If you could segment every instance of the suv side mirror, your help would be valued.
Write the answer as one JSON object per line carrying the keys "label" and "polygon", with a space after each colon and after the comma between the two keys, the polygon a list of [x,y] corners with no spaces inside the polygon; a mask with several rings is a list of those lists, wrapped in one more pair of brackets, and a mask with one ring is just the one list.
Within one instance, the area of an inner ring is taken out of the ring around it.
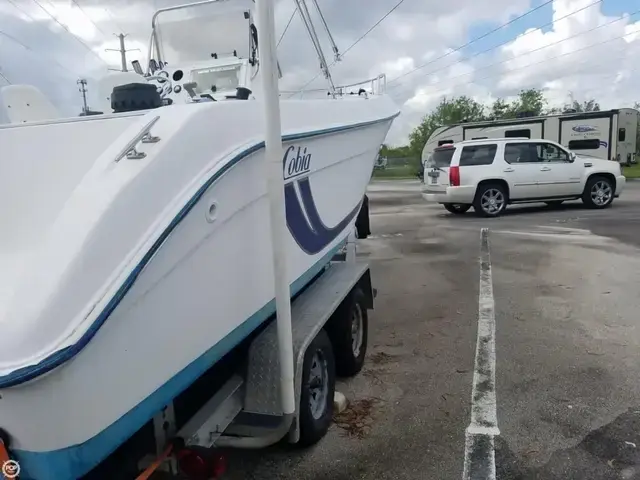
{"label": "suv side mirror", "polygon": [[569,160],[572,164],[575,161],[577,156],[576,155],[574,152],[570,151],[569,154]]}

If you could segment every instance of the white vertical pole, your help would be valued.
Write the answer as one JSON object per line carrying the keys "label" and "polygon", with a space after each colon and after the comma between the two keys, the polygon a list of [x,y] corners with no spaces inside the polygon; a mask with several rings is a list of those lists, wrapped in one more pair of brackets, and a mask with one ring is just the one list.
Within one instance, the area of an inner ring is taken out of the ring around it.
{"label": "white vertical pole", "polygon": [[262,88],[262,102],[264,109],[265,133],[265,155],[267,163],[267,184],[269,200],[273,263],[274,267],[275,291],[280,369],[281,377],[281,397],[283,414],[295,414],[294,373],[291,316],[290,293],[288,277],[287,260],[285,248],[287,236],[282,155],[283,156],[276,48],[274,12],[274,0],[256,0],[257,8],[257,23],[260,69]]}

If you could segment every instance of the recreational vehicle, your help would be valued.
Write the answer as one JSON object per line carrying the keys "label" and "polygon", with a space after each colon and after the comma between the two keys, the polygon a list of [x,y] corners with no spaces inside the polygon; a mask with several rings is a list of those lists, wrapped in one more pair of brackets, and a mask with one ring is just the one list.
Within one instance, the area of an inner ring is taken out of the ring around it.
{"label": "recreational vehicle", "polygon": [[422,159],[423,164],[436,147],[465,140],[473,140],[497,138],[526,138],[550,140],[558,143],[580,155],[589,155],[604,159],[616,160],[626,166],[636,162],[636,137],[640,112],[629,107],[614,110],[591,112],[566,112],[561,114],[536,117],[523,115],[519,118],[493,121],[469,122],[441,127],[435,130],[428,140],[423,150]]}

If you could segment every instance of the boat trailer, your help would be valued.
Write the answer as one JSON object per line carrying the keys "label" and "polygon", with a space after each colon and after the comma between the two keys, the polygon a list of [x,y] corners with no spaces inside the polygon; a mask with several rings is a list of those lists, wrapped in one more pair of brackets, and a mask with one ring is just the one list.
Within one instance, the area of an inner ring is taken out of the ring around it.
{"label": "boat trailer", "polygon": [[[219,447],[258,448],[269,446],[286,437],[290,443],[306,446],[314,444],[324,436],[331,425],[336,376],[348,377],[357,374],[363,366],[367,347],[368,319],[367,311],[373,308],[374,294],[368,264],[356,260],[356,235],[354,231],[341,250],[307,288],[291,302],[296,404],[296,412],[290,426],[283,430],[283,417],[280,398],[280,369],[278,355],[276,321],[272,320],[251,342],[246,353],[227,382],[188,420],[178,428],[173,401],[153,418],[155,453],[134,459],[139,473],[126,477],[120,477],[116,460],[110,457],[83,478],[88,480],[121,478],[143,480],[158,478],[206,480],[219,478],[226,468],[224,456],[220,455]],[[11,459],[11,433],[0,432],[0,464],[8,466],[2,471],[2,480],[12,480],[20,477],[9,472],[9,467],[17,463]]]}
{"label": "boat trailer", "polygon": [[[224,470],[224,459],[216,453],[216,447],[261,448],[274,444],[286,437],[290,443],[306,446],[315,444],[327,433],[332,420],[336,376],[352,376],[358,373],[364,364],[368,327],[367,310],[373,308],[374,293],[368,264],[355,261],[355,235],[352,235],[344,248],[309,287],[291,303],[296,402],[297,410],[290,428],[280,428],[283,422],[279,389],[280,383],[276,323],[273,322],[252,341],[246,359],[245,373],[236,373],[227,382],[182,428],[176,430],[174,410],[171,404],[153,419],[158,458],[147,457],[141,460],[140,467],[145,468],[144,472],[163,470],[174,475],[186,473],[188,478],[201,479],[217,478]],[[137,480],[150,478],[143,473]]]}

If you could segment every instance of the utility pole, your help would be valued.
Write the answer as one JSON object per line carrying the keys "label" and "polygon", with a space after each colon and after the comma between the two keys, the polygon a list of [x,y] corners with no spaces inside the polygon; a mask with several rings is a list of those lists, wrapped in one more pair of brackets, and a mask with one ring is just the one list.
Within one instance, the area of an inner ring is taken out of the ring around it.
{"label": "utility pole", "polygon": [[76,82],[79,86],[79,91],[81,92],[83,99],[83,108],[82,110],[85,115],[88,112],[87,99],[86,95],[87,93],[86,84],[87,86],[87,80],[85,79],[80,79]]}
{"label": "utility pole", "polygon": [[125,38],[128,34],[121,34],[116,35],[119,39],[120,45],[120,49],[105,49],[105,51],[113,51],[120,52],[121,56],[121,69],[108,69],[111,70],[126,72],[128,71],[127,66],[127,62],[126,53],[130,51],[139,51],[138,48],[127,50],[125,46]]}

